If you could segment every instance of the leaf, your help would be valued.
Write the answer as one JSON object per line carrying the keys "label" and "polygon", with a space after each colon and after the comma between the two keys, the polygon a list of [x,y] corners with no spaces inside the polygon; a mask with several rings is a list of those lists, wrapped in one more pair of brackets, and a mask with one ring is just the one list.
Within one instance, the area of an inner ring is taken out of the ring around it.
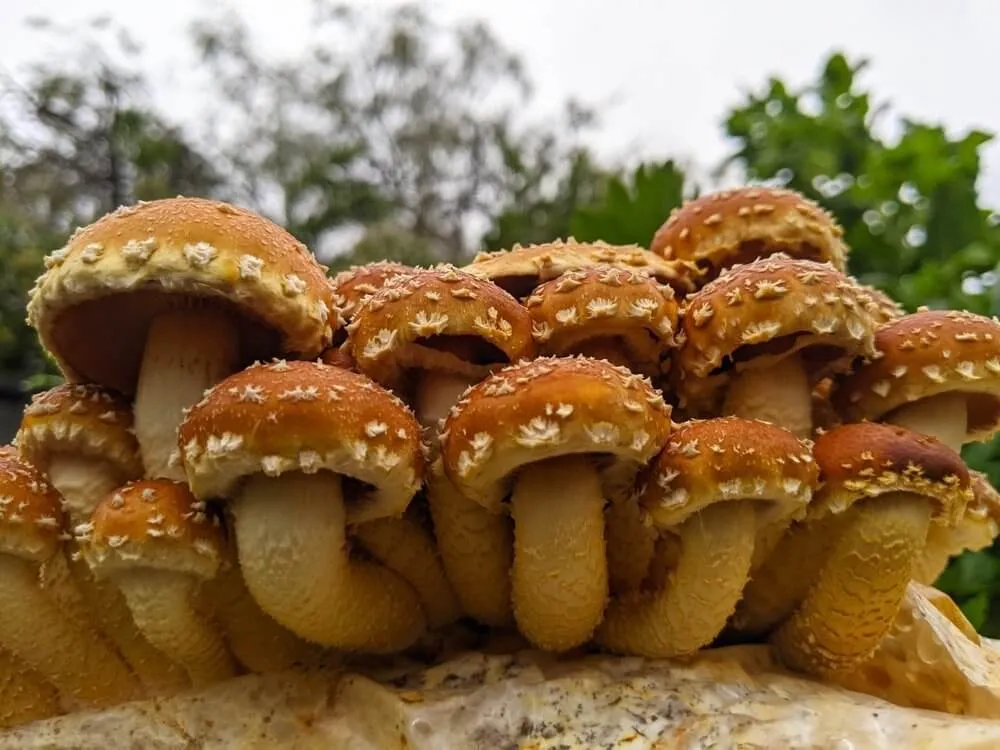
{"label": "leaf", "polygon": [[953,559],[934,585],[957,599],[964,599],[984,592],[989,593],[996,589],[1000,576],[1000,561],[988,551],[967,551]]}

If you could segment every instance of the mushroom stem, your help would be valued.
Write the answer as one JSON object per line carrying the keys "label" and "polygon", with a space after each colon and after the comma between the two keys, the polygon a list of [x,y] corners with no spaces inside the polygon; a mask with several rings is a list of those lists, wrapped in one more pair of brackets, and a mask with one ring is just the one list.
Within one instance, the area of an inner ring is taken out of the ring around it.
{"label": "mushroom stem", "polygon": [[634,591],[619,597],[611,603],[597,637],[598,642],[613,651],[652,658],[666,658],[692,653],[712,642],[722,630],[740,598],[749,573],[756,535],[753,504],[737,501],[716,503],[703,509],[676,528],[681,548],[675,569],[668,573],[663,586],[653,592]]}
{"label": "mushroom stem", "polygon": [[429,474],[426,495],[444,568],[464,612],[479,622],[494,627],[505,627],[513,624],[510,574],[513,546],[513,528],[507,515],[492,513],[460,493],[438,467]]}
{"label": "mushroom stem", "polygon": [[812,391],[800,354],[793,353],[765,366],[750,366],[735,374],[728,388],[723,408],[723,415],[766,421],[785,428],[800,438],[809,438],[812,433]]}
{"label": "mushroom stem", "polygon": [[33,563],[7,555],[0,556],[0,646],[8,649],[59,691],[62,698],[72,707],[103,707],[139,698],[139,686],[123,662],[94,631],[69,621],[60,610],[58,604],[38,586],[38,567]]}
{"label": "mushroom stem", "polygon": [[61,714],[58,692],[48,683],[19,659],[7,651],[0,650],[0,728],[8,728]]}
{"label": "mushroom stem", "polygon": [[384,653],[402,650],[413,644],[426,628],[426,619],[416,592],[404,579],[380,564],[351,559],[345,526],[345,509],[340,476],[327,472],[312,474],[293,472],[276,477],[257,475],[249,480],[232,506],[240,562],[247,587],[262,609],[302,638],[331,647],[373,653]]}
{"label": "mushroom stem", "polygon": [[134,426],[147,478],[164,478],[185,482],[184,470],[171,458],[177,449],[177,428],[183,418],[184,410],[201,400],[205,390],[216,384],[236,368],[238,360],[239,336],[234,324],[225,313],[205,307],[175,309],[157,316],[150,325],[137,384],[134,408]]}
{"label": "mushroom stem", "polygon": [[109,494],[122,484],[119,474],[110,463],[99,459],[63,453],[57,453],[50,458],[46,473],[51,483],[60,493],[64,501],[64,506],[72,527],[87,522],[100,500]]}
{"label": "mushroom stem", "polygon": [[246,587],[236,560],[222,566],[216,577],[205,583],[215,616],[225,633],[228,646],[239,662],[252,672],[261,673],[281,671],[294,665],[312,661],[322,652],[320,648],[303,640],[281,625],[261,609]]}
{"label": "mushroom stem", "polygon": [[966,398],[962,393],[952,392],[923,399],[899,408],[885,418],[885,422],[895,424],[915,432],[935,437],[957,452],[961,451],[962,446],[967,440],[968,423]]}
{"label": "mushroom stem", "polygon": [[848,516],[810,590],[794,613],[778,629],[771,638],[781,658],[790,667],[821,677],[848,670],[872,654],[893,623],[911,577],[915,562],[923,547],[931,521],[931,505],[927,498],[907,493],[891,493],[874,499],[859,501],[847,512]]}
{"label": "mushroom stem", "polygon": [[115,581],[124,595],[135,622],[148,640],[187,672],[193,687],[198,688],[236,675],[236,668],[221,636],[197,607],[199,581],[192,576],[172,571],[147,569],[121,570],[115,574]]}
{"label": "mushroom stem", "polygon": [[354,531],[356,539],[374,558],[408,582],[415,590],[420,598],[430,628],[437,629],[458,619],[461,615],[460,604],[446,575],[433,537],[419,524],[411,519],[405,518],[383,518],[360,524]]}
{"label": "mushroom stem", "polygon": [[545,460],[525,467],[516,480],[510,502],[514,526],[514,558],[511,572],[513,610],[519,629],[536,647],[553,651],[563,651],[577,647],[589,639],[601,621],[608,598],[608,574],[604,533],[604,496],[598,472],[586,458],[568,456]]}
{"label": "mushroom stem", "polygon": [[646,578],[654,557],[656,541],[656,533],[652,525],[645,523],[637,498],[631,496],[621,501],[611,503],[605,513],[608,570],[611,593],[615,595],[638,589]]}
{"label": "mushroom stem", "polygon": [[444,419],[468,387],[478,381],[466,375],[436,371],[420,371],[416,382],[414,398],[415,412],[419,422],[425,429],[426,433],[435,437],[429,443],[436,446],[440,420]]}

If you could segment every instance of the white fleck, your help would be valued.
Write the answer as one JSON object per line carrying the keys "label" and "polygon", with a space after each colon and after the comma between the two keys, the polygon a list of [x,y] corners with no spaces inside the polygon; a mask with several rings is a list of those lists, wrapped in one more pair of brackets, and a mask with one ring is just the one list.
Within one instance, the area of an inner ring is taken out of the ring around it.
{"label": "white fleck", "polygon": [[241,279],[260,279],[262,275],[262,271],[264,264],[263,260],[256,256],[249,254],[244,254],[240,256],[238,263],[239,265],[239,271]]}
{"label": "white fleck", "polygon": [[217,255],[217,251],[215,247],[208,243],[204,242],[186,244],[183,251],[190,265],[196,268],[202,268],[208,265]]}

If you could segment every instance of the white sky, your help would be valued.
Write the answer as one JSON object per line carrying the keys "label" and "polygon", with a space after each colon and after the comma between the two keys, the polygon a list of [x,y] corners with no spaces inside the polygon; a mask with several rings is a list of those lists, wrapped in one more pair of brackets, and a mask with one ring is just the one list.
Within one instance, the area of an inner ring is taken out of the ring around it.
{"label": "white sky", "polygon": [[[745,87],[759,88],[772,73],[794,84],[813,79],[825,54],[832,48],[873,59],[865,81],[881,100],[889,99],[897,113],[942,123],[955,132],[974,127],[1000,132],[1000,97],[996,93],[1000,54],[995,38],[1000,27],[1000,3],[995,0],[840,0],[822,3],[791,0],[685,0],[437,0],[429,5],[444,19],[473,15],[487,20],[506,43],[524,56],[541,100],[560,100],[570,95],[616,104],[606,115],[598,147],[603,152],[685,157],[711,167],[725,152],[720,120]],[[64,21],[108,12],[146,46],[146,61],[157,69],[157,93],[178,121],[192,118],[197,108],[189,102],[191,53],[184,34],[189,21],[212,8],[212,3],[190,0],[144,3],[133,0],[0,0],[0,64],[13,71],[38,52],[37,39],[17,27],[27,15],[51,15]],[[275,54],[293,54],[308,25],[311,0],[240,0],[238,4],[263,48]],[[1000,146],[988,147],[982,187],[987,204],[1000,207]],[[370,0],[371,5],[391,5],[390,0]]]}

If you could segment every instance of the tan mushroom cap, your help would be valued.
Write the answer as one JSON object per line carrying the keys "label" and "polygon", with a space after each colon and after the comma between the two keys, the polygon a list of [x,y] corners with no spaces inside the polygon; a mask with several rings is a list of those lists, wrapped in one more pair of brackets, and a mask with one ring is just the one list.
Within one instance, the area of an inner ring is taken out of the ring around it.
{"label": "tan mushroom cap", "polygon": [[334,301],[345,321],[349,322],[356,312],[359,304],[382,288],[389,279],[399,274],[410,271],[411,267],[395,261],[378,261],[367,264],[352,266],[336,274],[331,281],[334,292]]}
{"label": "tan mushroom cap", "polygon": [[362,303],[349,327],[348,347],[359,371],[389,387],[402,386],[409,369],[433,369],[477,377],[485,374],[486,369],[535,355],[530,316],[521,303],[494,284],[450,266],[414,270],[397,277]]}
{"label": "tan mushroom cap", "polygon": [[950,393],[964,394],[967,407],[967,441],[989,440],[1000,428],[1000,321],[964,311],[925,310],[907,315],[880,327],[875,335],[876,358],[863,364],[838,384],[835,400],[840,412],[851,421],[882,419],[898,408],[929,397]]}
{"label": "tan mushroom cap", "polygon": [[684,423],[674,428],[663,450],[649,467],[639,501],[657,527],[666,528],[677,526],[694,514],[715,503],[735,499],[758,498],[767,505],[767,512],[758,518],[758,525],[803,517],[818,480],[818,470],[811,454],[811,444],[798,438],[787,430],[765,422],[734,417],[724,417]]}
{"label": "tan mushroom cap", "polygon": [[693,264],[682,262],[672,263],[637,245],[613,245],[601,241],[579,242],[571,237],[546,243],[523,246],[516,244],[509,249],[479,252],[463,270],[492,281],[519,299],[526,297],[540,284],[554,279],[569,271],[600,265],[609,265],[643,271],[680,292],[693,290],[694,283],[691,277],[699,273]]}
{"label": "tan mushroom cap", "polygon": [[142,567],[188,574],[206,580],[215,576],[221,562],[224,543],[218,517],[209,515],[204,502],[197,500],[183,484],[167,480],[143,480],[128,483],[103,499],[94,510],[90,522],[77,529],[77,535],[89,563],[100,576],[112,571]]}
{"label": "tan mushroom cap", "polygon": [[100,386],[90,385],[62,384],[36,395],[25,409],[16,439],[20,453],[41,470],[46,471],[52,455],[62,453],[69,453],[110,462],[125,478],[141,476],[143,472],[138,446],[132,430],[133,424],[131,408],[121,396]]}
{"label": "tan mushroom cap", "polygon": [[508,495],[514,473],[522,466],[555,457],[580,454],[593,454],[608,457],[599,467],[607,493],[613,497],[632,485],[639,470],[661,449],[669,433],[671,409],[647,378],[603,361],[580,357],[544,357],[504,368],[467,390],[446,419],[441,437],[445,473],[460,492],[488,509],[499,513],[503,499]]}
{"label": "tan mushroom cap", "polygon": [[28,296],[28,320],[70,381],[99,383],[126,394],[134,393],[148,326],[153,317],[176,304],[178,295],[212,300],[237,312],[247,360],[289,354],[316,357],[331,341],[332,327],[340,324],[333,305],[333,291],[323,270],[309,250],[279,226],[247,210],[211,200],[179,197],[124,207],[77,231],[66,246],[46,257],[46,269]]}
{"label": "tan mushroom cap", "polygon": [[706,273],[706,281],[716,276],[723,268],[752,261],[776,253],[784,253],[792,257],[830,263],[840,271],[845,271],[848,249],[843,240],[843,230],[831,215],[817,204],[792,190],[762,186],[749,186],[706,194],[672,211],[669,218],[657,231],[651,241],[650,250],[667,259],[693,262]]}
{"label": "tan mushroom cap", "polygon": [[870,309],[881,324],[900,318],[906,315],[906,310],[901,304],[879,288],[866,284],[859,284],[869,295],[871,302]]}
{"label": "tan mushroom cap", "polygon": [[338,367],[349,370],[356,371],[354,360],[345,346],[337,346],[328,348],[321,354],[320,359],[325,364]]}
{"label": "tan mushroom cap", "polygon": [[63,516],[61,508],[62,499],[40,470],[20,457],[11,449],[0,450],[0,552],[35,561],[42,562],[56,554],[61,543]]}
{"label": "tan mushroom cap", "polygon": [[893,425],[868,422],[841,425],[817,437],[812,451],[821,475],[821,487],[816,493],[810,508],[810,516],[816,518],[831,513],[843,513],[857,501],[892,493],[910,493],[931,499],[933,507],[933,519],[949,527],[960,519],[972,497],[969,472],[961,457],[937,439]]}
{"label": "tan mushroom cap", "polygon": [[191,490],[198,498],[231,498],[244,478],[260,473],[273,477],[292,471],[311,473],[325,470],[357,479],[372,489],[347,507],[348,524],[400,514],[423,483],[424,462],[419,426],[410,410],[398,398],[363,375],[317,362],[279,360],[268,364],[257,364],[233,375],[208,391],[204,399],[192,408],[179,429],[179,446]]}
{"label": "tan mushroom cap", "polygon": [[869,312],[870,298],[855,280],[826,263],[775,256],[731,268],[686,300],[682,322],[684,342],[676,354],[674,370],[681,403],[696,416],[719,413],[726,386],[734,372],[747,368],[769,365],[793,353],[800,353],[812,382],[847,369],[856,357],[873,356],[876,321]]}
{"label": "tan mushroom cap", "polygon": [[661,374],[670,361],[663,356],[673,346],[678,320],[678,306],[673,288],[660,283],[644,272],[604,264],[567,272],[554,280],[542,284],[526,299],[525,304],[532,318],[532,335],[543,353],[556,355],[574,353],[588,342],[604,342],[618,350],[633,370],[652,377]]}

